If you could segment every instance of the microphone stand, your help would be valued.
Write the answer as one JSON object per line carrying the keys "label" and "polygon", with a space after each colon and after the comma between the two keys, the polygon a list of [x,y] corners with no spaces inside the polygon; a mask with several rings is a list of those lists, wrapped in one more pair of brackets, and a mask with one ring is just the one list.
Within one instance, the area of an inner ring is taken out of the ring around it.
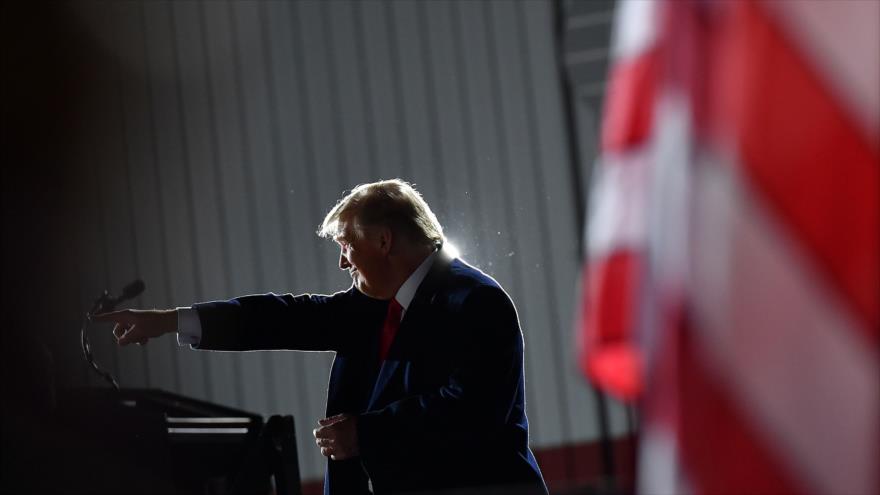
{"label": "microphone stand", "polygon": [[88,335],[88,329],[91,323],[93,315],[103,312],[110,311],[115,304],[114,299],[110,296],[108,291],[104,290],[102,294],[95,301],[91,309],[86,313],[80,334],[80,342],[84,357],[91,368],[99,375],[112,385],[115,390],[119,391],[120,387],[115,378],[108,372],[102,369],[95,361],[92,353]]}
{"label": "microphone stand", "polygon": [[84,322],[81,328],[80,342],[84,357],[91,368],[109,383],[112,385],[115,390],[119,391],[119,384],[111,374],[103,369],[96,363],[92,354],[88,334],[88,329],[94,315],[111,311],[120,303],[138,296],[144,289],[144,283],[140,280],[136,280],[128,285],[124,288],[121,295],[117,297],[112,297],[106,289],[102,294],[96,299],[91,309],[86,313]]}

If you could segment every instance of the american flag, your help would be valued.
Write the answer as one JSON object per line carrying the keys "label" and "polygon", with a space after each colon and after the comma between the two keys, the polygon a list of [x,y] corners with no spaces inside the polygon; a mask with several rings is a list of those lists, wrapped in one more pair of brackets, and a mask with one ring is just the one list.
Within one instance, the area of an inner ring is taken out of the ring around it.
{"label": "american flag", "polygon": [[602,135],[602,153],[593,179],[584,280],[580,364],[587,377],[624,400],[637,401],[642,410],[638,489],[642,493],[768,493],[869,494],[880,491],[880,187],[880,2],[872,0],[655,1],[625,0],[618,5]]}

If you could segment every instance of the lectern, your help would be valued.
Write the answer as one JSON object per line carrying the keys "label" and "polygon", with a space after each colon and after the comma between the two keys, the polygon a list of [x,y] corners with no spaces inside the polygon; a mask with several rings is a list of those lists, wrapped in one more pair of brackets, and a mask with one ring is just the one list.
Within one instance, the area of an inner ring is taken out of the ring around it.
{"label": "lectern", "polygon": [[279,495],[297,495],[301,493],[293,420],[291,416],[273,416],[266,421],[259,415],[155,389],[108,389],[74,389],[60,395],[55,413],[62,431],[68,432],[71,437],[61,448],[59,463],[65,473],[63,485],[73,491],[127,494],[269,494],[273,491]]}

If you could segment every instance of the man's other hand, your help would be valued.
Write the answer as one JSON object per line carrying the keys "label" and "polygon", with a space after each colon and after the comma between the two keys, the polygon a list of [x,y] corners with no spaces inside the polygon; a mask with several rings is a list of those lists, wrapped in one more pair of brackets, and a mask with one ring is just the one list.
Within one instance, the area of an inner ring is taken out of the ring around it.
{"label": "man's other hand", "polygon": [[341,414],[319,420],[320,427],[312,431],[322,455],[329,457],[333,460],[343,460],[358,456],[359,452],[357,433],[357,416],[349,414]]}
{"label": "man's other hand", "polygon": [[113,333],[119,345],[123,346],[134,343],[143,345],[150,339],[172,332],[177,331],[177,310],[173,309],[167,310],[138,310],[129,309],[95,315],[93,318],[98,321],[115,322]]}

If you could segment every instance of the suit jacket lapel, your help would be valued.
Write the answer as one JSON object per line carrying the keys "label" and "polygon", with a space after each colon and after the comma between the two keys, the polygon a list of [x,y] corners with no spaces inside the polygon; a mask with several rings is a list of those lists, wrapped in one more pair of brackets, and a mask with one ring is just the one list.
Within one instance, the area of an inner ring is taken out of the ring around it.
{"label": "suit jacket lapel", "polygon": [[395,360],[386,360],[381,363],[381,368],[378,375],[366,410],[369,411],[374,410],[377,402],[399,366],[399,361]]}
{"label": "suit jacket lapel", "polygon": [[409,333],[417,330],[411,327],[416,326],[421,312],[430,305],[443,277],[447,272],[452,259],[445,251],[441,250],[424,280],[420,285],[406,312],[389,351],[388,358],[382,364],[368,404],[367,410],[373,410],[388,385],[401,365],[399,348],[407,343]]}

